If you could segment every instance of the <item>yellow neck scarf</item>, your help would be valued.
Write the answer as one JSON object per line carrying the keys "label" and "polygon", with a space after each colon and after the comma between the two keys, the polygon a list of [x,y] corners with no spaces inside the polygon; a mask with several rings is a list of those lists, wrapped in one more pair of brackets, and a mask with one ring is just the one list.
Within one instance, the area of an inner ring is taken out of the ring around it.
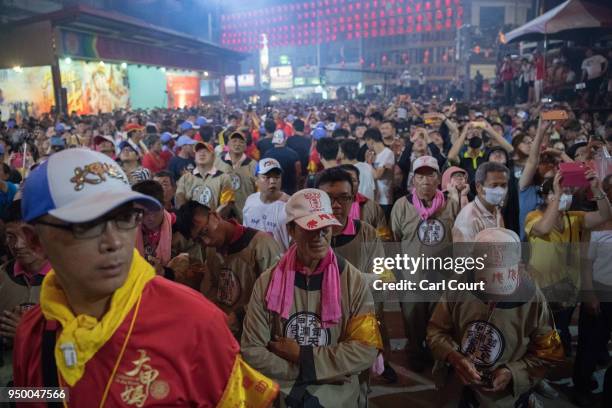
{"label": "yellow neck scarf", "polygon": [[[65,294],[59,283],[53,269],[48,273],[43,281],[40,296],[40,303],[42,312],[46,319],[58,321],[62,328],[61,334],[57,340],[55,350],[55,357],[57,366],[63,378],[70,386],[74,386],[83,376],[86,364],[112,336],[135,305],[145,286],[155,275],[154,269],[140,255],[136,249],[134,251],[132,263],[125,282],[112,296],[109,309],[100,321],[91,316],[85,315],[74,315],[69,305]],[[70,355],[66,357],[66,351],[62,351],[62,346],[72,348],[76,353],[76,361],[70,361]]]}

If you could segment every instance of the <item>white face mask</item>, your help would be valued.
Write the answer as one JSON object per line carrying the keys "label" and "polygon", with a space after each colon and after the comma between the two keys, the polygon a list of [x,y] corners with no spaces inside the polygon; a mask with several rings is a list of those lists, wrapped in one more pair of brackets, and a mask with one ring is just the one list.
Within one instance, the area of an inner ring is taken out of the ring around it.
{"label": "white face mask", "polygon": [[559,203],[559,210],[562,211],[566,211],[570,209],[572,202],[573,198],[573,194],[563,194],[560,196]]}
{"label": "white face mask", "polygon": [[503,201],[507,193],[507,189],[502,187],[498,187],[492,188],[484,187],[485,197],[485,201],[490,204],[496,206],[500,206]]}

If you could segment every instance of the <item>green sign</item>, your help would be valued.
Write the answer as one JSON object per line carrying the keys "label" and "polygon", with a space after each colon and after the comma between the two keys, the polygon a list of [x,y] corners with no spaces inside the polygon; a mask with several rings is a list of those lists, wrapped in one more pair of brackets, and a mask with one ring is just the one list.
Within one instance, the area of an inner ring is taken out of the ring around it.
{"label": "green sign", "polygon": [[301,77],[295,77],[294,80],[294,86],[303,86],[307,83],[306,82],[305,78]]}
{"label": "green sign", "polygon": [[313,77],[315,78],[308,78],[307,82],[309,86],[310,85],[320,85],[320,79],[317,77]]}
{"label": "green sign", "polygon": [[287,55],[282,55],[279,57],[279,61],[281,65],[289,65],[290,63],[289,56]]}

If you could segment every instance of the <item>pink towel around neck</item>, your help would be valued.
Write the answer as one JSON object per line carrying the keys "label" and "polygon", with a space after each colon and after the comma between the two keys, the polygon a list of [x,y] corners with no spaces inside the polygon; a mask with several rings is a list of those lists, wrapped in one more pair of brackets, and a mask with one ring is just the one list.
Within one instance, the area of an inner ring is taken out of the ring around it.
{"label": "pink towel around neck", "polygon": [[414,187],[411,192],[412,196],[412,204],[415,208],[422,220],[426,220],[436,213],[440,208],[444,207],[445,202],[445,198],[443,193],[439,190],[437,190],[433,199],[431,207],[425,207],[422,202],[418,197]]}
{"label": "pink towel around neck", "polygon": [[[295,275],[297,267],[297,245],[293,244],[281,259],[272,273],[271,279],[266,294],[266,302],[269,310],[278,313],[283,318],[287,319],[292,309],[294,298]],[[340,303],[341,296],[340,291],[340,274],[336,257],[330,247],[327,254],[319,263],[312,275],[323,273],[323,277],[321,293],[321,319],[323,328],[329,328],[339,323],[342,315]]]}
{"label": "pink towel around neck", "polygon": [[[170,261],[171,257],[172,226],[176,218],[175,215],[163,209],[164,213],[164,218],[161,225],[160,238],[154,255],[159,259],[164,266]],[[141,255],[145,257],[144,243],[143,236],[142,224],[139,224],[136,239],[136,247]]]}

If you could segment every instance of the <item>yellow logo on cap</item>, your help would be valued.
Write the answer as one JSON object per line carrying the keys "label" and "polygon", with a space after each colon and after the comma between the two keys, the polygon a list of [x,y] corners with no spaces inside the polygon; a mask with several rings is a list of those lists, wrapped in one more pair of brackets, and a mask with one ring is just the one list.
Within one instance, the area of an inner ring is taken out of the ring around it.
{"label": "yellow logo on cap", "polygon": [[[77,166],[74,170],[75,176],[70,179],[71,183],[75,183],[75,190],[79,191],[83,189],[86,183],[95,185],[103,182],[107,180],[107,175],[112,178],[121,180],[126,184],[128,184],[128,180],[119,167],[115,165],[107,163],[96,162],[84,166],[83,168]],[[87,177],[92,176],[94,177]]]}

